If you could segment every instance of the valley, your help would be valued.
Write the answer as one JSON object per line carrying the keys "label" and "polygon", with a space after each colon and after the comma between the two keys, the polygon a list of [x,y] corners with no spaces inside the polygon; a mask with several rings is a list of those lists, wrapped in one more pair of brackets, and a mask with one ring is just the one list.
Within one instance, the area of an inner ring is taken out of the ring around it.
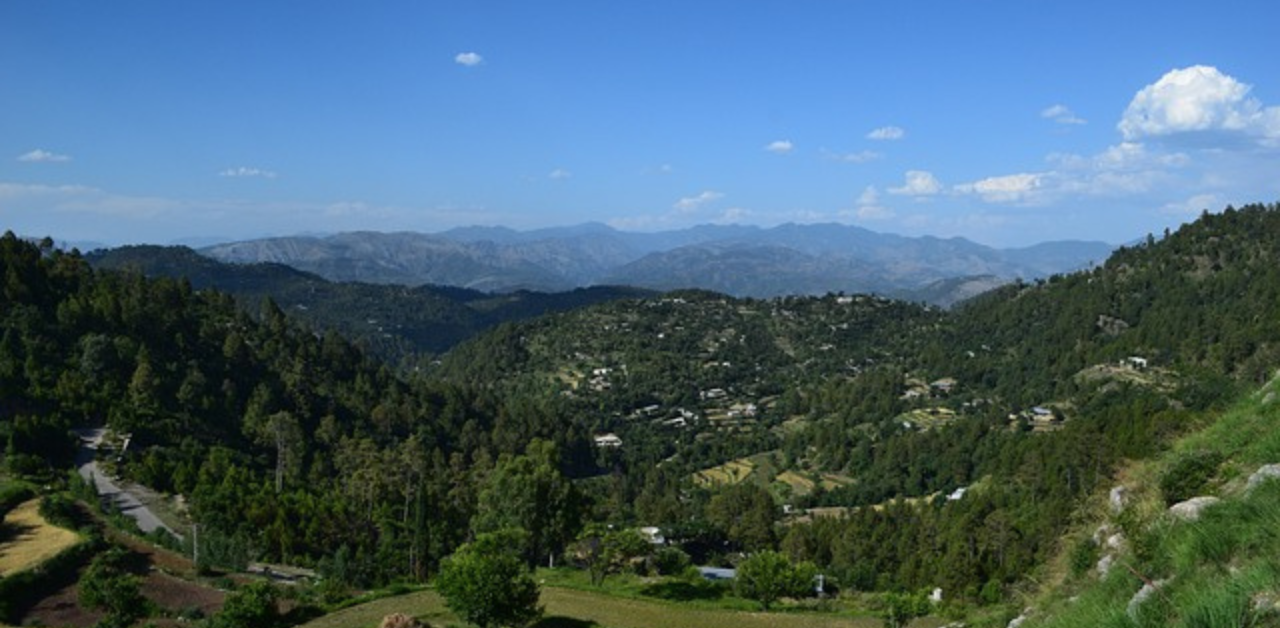
{"label": "valley", "polygon": [[[585,588],[623,597],[610,581],[707,596],[693,566],[745,569],[755,557],[780,555],[793,573],[822,573],[825,598],[792,587],[777,604],[788,613],[822,612],[862,626],[932,615],[920,625],[1004,626],[1032,603],[1028,621],[1062,625],[1069,591],[1081,591],[1106,617],[1144,583],[1090,574],[1102,550],[1083,541],[1101,495],[1123,482],[1150,504],[1175,494],[1158,470],[1199,450],[1214,450],[1191,491],[1234,495],[1234,481],[1275,460],[1265,429],[1228,447],[1209,435],[1223,416],[1272,415],[1262,401],[1280,358],[1280,207],[1252,205],[1207,215],[1163,237],[1120,248],[1094,267],[1004,284],[950,308],[845,291],[752,298],[705,290],[584,289],[552,296],[338,283],[274,264],[223,265],[182,249],[138,248],[81,256],[7,235],[0,242],[5,281],[0,358],[0,409],[6,478],[75,495],[73,429],[90,424],[132,435],[118,474],[165,494],[183,496],[203,543],[197,568],[213,577],[242,578],[250,563],[289,565],[317,573],[320,581],[273,593],[274,606],[297,624],[397,583],[447,590],[448,571],[496,540],[521,569],[552,563],[567,574],[604,574]],[[546,586],[547,624],[628,626],[627,621],[571,610],[575,593]],[[383,350],[348,325],[378,309],[417,326]],[[1163,562],[1139,544],[1127,563],[1153,579],[1199,567]],[[1277,581],[1261,565],[1233,583],[1244,600],[1275,590]],[[1119,524],[1134,543],[1158,541],[1143,527],[1164,525],[1154,509]],[[1174,600],[1136,625],[1170,625],[1192,615]],[[771,604],[749,589],[726,587],[713,594],[726,605]],[[191,556],[193,539],[152,532],[147,538]],[[628,543],[626,534],[659,529],[661,545]],[[423,618],[452,623],[437,604]],[[247,598],[259,590],[243,582],[233,587]],[[1249,616],[1272,622],[1270,609]]]}

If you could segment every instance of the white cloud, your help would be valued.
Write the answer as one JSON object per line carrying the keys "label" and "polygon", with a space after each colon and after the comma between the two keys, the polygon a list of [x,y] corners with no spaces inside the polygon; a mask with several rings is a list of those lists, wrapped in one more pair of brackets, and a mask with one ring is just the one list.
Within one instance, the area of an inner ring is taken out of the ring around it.
{"label": "white cloud", "polygon": [[888,141],[899,140],[905,137],[905,130],[897,126],[886,126],[875,129],[868,133],[866,137],[873,140]]}
{"label": "white cloud", "polygon": [[72,161],[69,155],[55,153],[41,149],[35,149],[17,157],[17,160],[23,162],[46,162],[55,163]]}
{"label": "white cloud", "polygon": [[776,140],[765,146],[765,150],[771,152],[778,154],[786,154],[792,152],[794,148],[793,143],[789,140]]}
{"label": "white cloud", "polygon": [[956,186],[957,192],[978,194],[984,201],[992,203],[1024,203],[1037,200],[1048,177],[1045,173],[1020,173],[1009,175],[991,177],[971,183]]}
{"label": "white cloud", "polygon": [[1134,96],[1117,126],[1125,139],[1131,141],[1146,138],[1166,138],[1186,134],[1216,133],[1257,139],[1267,143],[1280,142],[1280,107],[1264,107],[1258,100],[1248,96],[1251,86],[1241,82],[1211,66],[1198,65],[1168,72],[1156,82],[1143,88]]}
{"label": "white cloud", "polygon": [[862,164],[877,160],[881,158],[881,154],[870,150],[866,150],[850,153],[839,153],[823,150],[823,155],[828,159],[850,163]]}
{"label": "white cloud", "polygon": [[733,207],[724,210],[716,222],[723,224],[732,224],[739,223],[748,218],[754,213],[749,210],[739,207]]}
{"label": "white cloud", "polygon": [[469,67],[473,67],[481,64],[484,60],[482,56],[475,52],[463,52],[456,55],[454,58],[455,63]]}
{"label": "white cloud", "polygon": [[229,168],[219,172],[218,176],[222,177],[239,178],[259,178],[274,179],[279,175],[272,171],[249,167],[241,166],[234,168]]}
{"label": "white cloud", "polygon": [[706,190],[695,196],[680,198],[673,206],[674,209],[682,213],[687,213],[695,211],[704,205],[715,201],[724,197],[724,194],[716,191]]}
{"label": "white cloud", "polygon": [[914,196],[930,196],[935,195],[941,191],[942,187],[941,183],[929,171],[912,170],[905,173],[905,183],[902,187],[889,188],[888,192],[892,194]]}
{"label": "white cloud", "polygon": [[0,200],[11,200],[34,197],[71,196],[98,192],[94,188],[77,185],[64,185],[56,186],[37,184],[28,184],[0,182]]}
{"label": "white cloud", "polygon": [[548,178],[555,180],[562,180],[567,179],[572,177],[572,173],[565,169],[561,168],[557,168],[552,171],[548,174]]}
{"label": "white cloud", "polygon": [[1167,203],[1159,211],[1164,214],[1194,217],[1206,210],[1211,211],[1216,211],[1225,205],[1216,194],[1196,194],[1186,200]]}
{"label": "white cloud", "polygon": [[1055,104],[1041,111],[1041,117],[1051,120],[1059,124],[1076,125],[1082,125],[1087,123],[1087,121],[1077,116],[1071,109],[1064,105],[1060,104]]}
{"label": "white cloud", "polygon": [[14,204],[16,210],[31,209],[47,215],[58,214],[78,214],[107,216],[124,219],[151,219],[181,207],[181,203],[168,199],[153,197],[125,196],[111,193],[92,187],[80,185],[59,185],[55,186],[35,184],[0,183],[0,199]]}
{"label": "white cloud", "polygon": [[860,221],[874,221],[887,220],[896,216],[894,211],[881,205],[879,191],[873,186],[867,186],[856,200],[854,209],[852,213],[853,217]]}

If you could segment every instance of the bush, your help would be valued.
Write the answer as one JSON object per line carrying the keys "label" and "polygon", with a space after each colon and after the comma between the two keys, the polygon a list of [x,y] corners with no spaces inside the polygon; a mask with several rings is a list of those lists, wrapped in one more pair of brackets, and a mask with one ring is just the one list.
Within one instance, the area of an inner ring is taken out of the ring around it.
{"label": "bush", "polygon": [[280,616],[276,608],[277,592],[269,582],[260,581],[248,584],[227,597],[221,612],[214,616],[212,624],[215,628],[270,628],[280,624]]}
{"label": "bush", "polygon": [[94,559],[79,581],[79,603],[86,608],[105,611],[107,616],[102,625],[119,626],[128,626],[148,614],[148,601],[141,596],[139,579],[128,571],[129,553],[119,548],[111,548]]}
{"label": "bush", "polygon": [[933,606],[924,592],[913,594],[892,592],[884,594],[882,599],[884,606],[881,615],[886,628],[902,628],[910,624],[914,618],[929,615]]}
{"label": "bush", "polygon": [[664,547],[657,552],[653,559],[654,565],[659,575],[668,576],[674,576],[682,574],[691,564],[691,560],[688,554],[676,547]]}
{"label": "bush", "polygon": [[449,608],[466,621],[482,628],[527,625],[541,616],[543,608],[538,605],[540,590],[520,557],[515,552],[523,545],[512,541],[520,531],[504,531],[497,533],[480,535],[473,543],[465,544],[443,562],[436,584],[438,590],[444,597]]}
{"label": "bush", "polygon": [[785,555],[775,551],[762,551],[752,555],[738,565],[735,586],[739,595],[759,602],[764,610],[768,610],[772,604],[783,597],[803,597],[812,593],[817,570],[813,564],[807,562],[793,565]]}
{"label": "bush", "polygon": [[80,524],[80,513],[73,500],[65,495],[56,493],[45,496],[41,501],[39,508],[39,514],[51,524],[71,530],[77,530]]}
{"label": "bush", "polygon": [[1069,566],[1071,575],[1077,578],[1082,577],[1094,567],[1099,559],[1099,547],[1092,539],[1086,538],[1076,544],[1071,551],[1069,559]]}
{"label": "bush", "polygon": [[1180,455],[1159,478],[1159,487],[1164,495],[1166,504],[1170,506],[1199,495],[1215,475],[1224,458],[1220,452],[1205,450],[1199,450]]}

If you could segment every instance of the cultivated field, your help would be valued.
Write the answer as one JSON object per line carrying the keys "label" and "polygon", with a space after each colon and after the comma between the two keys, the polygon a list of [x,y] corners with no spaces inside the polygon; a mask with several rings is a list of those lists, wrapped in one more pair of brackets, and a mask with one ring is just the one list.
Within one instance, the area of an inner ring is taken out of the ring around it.
{"label": "cultivated field", "polygon": [[44,562],[80,541],[80,537],[74,532],[49,524],[38,512],[40,499],[32,499],[20,505],[5,516],[0,532],[0,577],[24,570]]}

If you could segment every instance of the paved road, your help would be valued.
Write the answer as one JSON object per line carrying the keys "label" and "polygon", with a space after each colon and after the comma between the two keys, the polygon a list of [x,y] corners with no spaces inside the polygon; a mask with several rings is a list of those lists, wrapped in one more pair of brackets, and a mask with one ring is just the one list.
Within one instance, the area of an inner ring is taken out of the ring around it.
{"label": "paved road", "polygon": [[105,430],[98,428],[82,428],[74,431],[80,438],[80,446],[78,450],[76,463],[79,474],[94,485],[99,496],[108,500],[124,514],[136,520],[139,527],[144,533],[149,533],[157,529],[164,529],[181,541],[182,536],[165,524],[133,494],[121,488],[104,473],[100,470],[95,459],[97,449],[103,437]]}

